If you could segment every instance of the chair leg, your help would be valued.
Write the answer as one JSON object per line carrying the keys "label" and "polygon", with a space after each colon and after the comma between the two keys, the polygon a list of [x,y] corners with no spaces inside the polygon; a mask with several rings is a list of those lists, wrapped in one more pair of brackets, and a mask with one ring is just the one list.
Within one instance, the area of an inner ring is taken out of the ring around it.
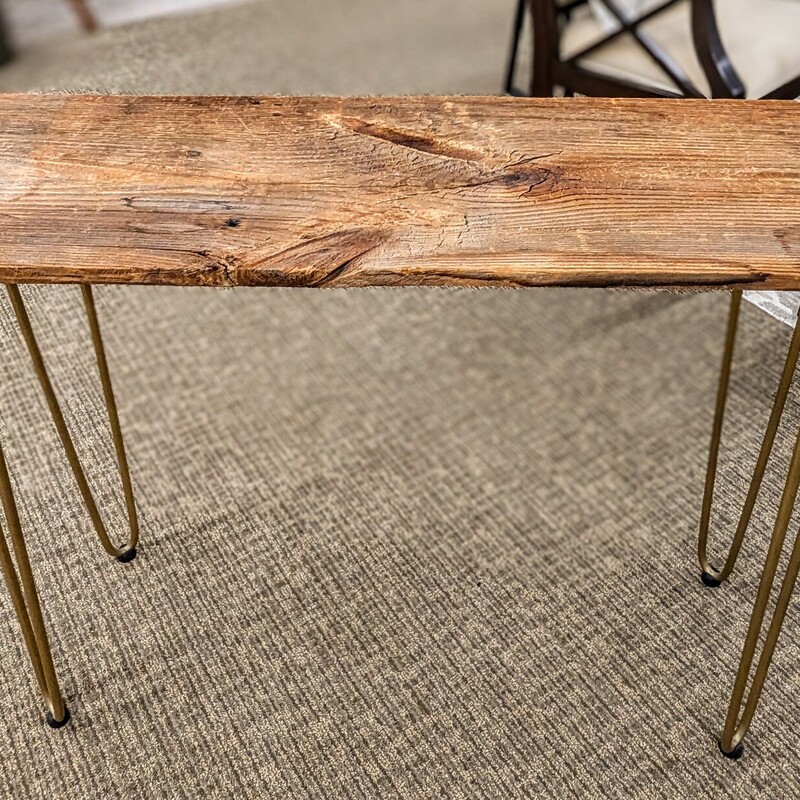
{"label": "chair leg", "polygon": [[514,81],[519,51],[519,47],[524,25],[524,20],[527,0],[518,0],[512,32],[511,42],[507,64],[507,68],[504,89],[505,93],[509,95],[516,95],[521,94],[514,88]]}
{"label": "chair leg", "polygon": [[[506,94],[514,96],[535,96],[548,97],[553,95],[553,62],[558,59],[559,45],[557,10],[552,0],[518,0],[512,31],[504,88]],[[517,88],[514,81],[524,28],[526,11],[530,11],[532,28],[533,68],[529,92],[525,92]]]}
{"label": "chair leg", "polygon": [[122,484],[129,524],[129,535],[127,543],[120,548],[112,543],[90,487],[69,431],[47,370],[28,314],[18,287],[8,283],[7,288],[14,312],[31,357],[35,371],[45,397],[61,442],[96,532],[105,551],[122,563],[130,562],[136,557],[139,534],[138,518],[128,463],[115,399],[91,287],[87,285],[81,286],[87,317],[92,338]]}
{"label": "chair leg", "polygon": [[558,10],[553,0],[529,0],[530,4],[534,38],[533,53],[533,71],[531,77],[530,92],[533,97],[549,97],[553,95],[554,85],[553,66],[560,58],[560,37],[558,23]]}
{"label": "chair leg", "polygon": [[97,28],[97,22],[92,12],[88,6],[86,0],[70,0],[71,5],[83,28],[88,32],[94,32]]}
{"label": "chair leg", "polygon": [[698,557],[701,569],[701,579],[706,586],[717,587],[730,576],[739,554],[748,527],[785,406],[800,354],[800,322],[795,328],[791,341],[778,388],[742,511],[728,554],[720,569],[712,568],[707,555],[707,546],[720,443],[742,297],[742,292],[738,290],[732,293],[728,325],[718,389],[715,415],[705,483],[698,543]]}
{"label": "chair leg", "polygon": [[23,635],[26,647],[32,663],[38,684],[48,706],[46,717],[47,724],[54,729],[61,728],[69,722],[70,714],[63,700],[56,675],[46,629],[25,543],[5,457],[0,446],[0,498],[16,561],[16,568],[4,532],[0,528],[0,564]]}
{"label": "chair leg", "polygon": [[0,6],[0,66],[12,60],[14,53],[9,38],[5,18]]}

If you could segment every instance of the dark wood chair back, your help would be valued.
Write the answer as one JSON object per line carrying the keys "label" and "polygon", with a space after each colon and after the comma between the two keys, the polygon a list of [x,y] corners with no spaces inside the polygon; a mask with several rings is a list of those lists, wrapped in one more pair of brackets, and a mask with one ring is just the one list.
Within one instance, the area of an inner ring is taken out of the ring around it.
{"label": "dark wood chair back", "polygon": [[[551,96],[557,87],[562,87],[566,95],[581,94],[593,96],[672,97],[697,98],[707,95],[694,84],[677,61],[642,29],[642,25],[683,0],[668,0],[634,19],[628,18],[614,0],[598,0],[618,22],[618,29],[565,59],[561,58],[560,43],[563,27],[577,8],[586,4],[588,0],[518,0],[506,81],[506,92],[513,95]],[[689,0],[691,4],[691,21],[693,45],[714,98],[745,98],[745,87],[726,51],[720,36],[713,0]],[[608,76],[582,65],[581,60],[620,36],[629,34],[646,55],[656,63],[676,89],[670,91],[640,83],[635,80]],[[533,27],[533,57],[529,91],[519,91],[515,85],[515,75],[527,14]],[[793,99],[800,95],[800,75],[791,78],[767,95],[765,99]]]}
{"label": "dark wood chair back", "polygon": [[10,42],[4,16],[2,13],[2,8],[0,8],[0,66],[9,61],[10,61],[13,56],[13,51]]}

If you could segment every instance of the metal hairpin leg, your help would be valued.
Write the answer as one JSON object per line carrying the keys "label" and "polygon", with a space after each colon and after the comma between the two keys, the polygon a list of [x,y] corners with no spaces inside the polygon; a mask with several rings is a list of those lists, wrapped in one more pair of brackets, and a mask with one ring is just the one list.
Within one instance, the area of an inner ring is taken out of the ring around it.
{"label": "metal hairpin leg", "polygon": [[[761,631],[800,483],[800,429],[793,452],[750,622],[720,743],[720,750],[729,758],[740,758],[743,752],[743,740],[751,724],[800,569],[800,531],[795,542],[788,566],[781,585],[777,601],[746,700],[745,693],[758,646]],[[743,542],[771,452],[800,354],[800,321],[796,324],[778,389],[742,512],[728,555],[721,570],[710,567],[706,551],[719,448],[742,294],[736,290],[732,297],[727,333],[720,378],[702,510],[698,551],[703,583],[710,587],[717,587],[731,575]]]}
{"label": "metal hairpin leg", "polygon": [[139,536],[138,520],[132,484],[114,395],[91,287],[87,285],[81,286],[88,321],[91,333],[124,494],[130,532],[127,544],[120,548],[112,543],[90,488],[50,379],[27,312],[18,287],[14,285],[6,285],[18,323],[32,359],[35,371],[43,391],[55,425],[83,499],[102,545],[108,554],[125,563],[134,560]]}
{"label": "metal hairpin leg", "polygon": [[26,647],[32,662],[37,681],[48,707],[46,719],[51,728],[62,728],[71,718],[62,698],[54,667],[52,656],[36,587],[29,560],[16,504],[4,454],[0,446],[0,497],[16,560],[16,568],[4,532],[0,527],[0,563],[22,631]]}
{"label": "metal hairpin leg", "polygon": [[[128,515],[130,534],[126,545],[119,549],[112,543],[91,491],[44,363],[27,311],[17,285],[6,286],[21,331],[32,359],[35,371],[48,404],[55,425],[80,491],[98,536],[107,553],[125,563],[134,560],[139,534],[138,521],[132,485],[114,396],[91,288],[87,286],[81,287],[111,429]],[[0,562],[39,685],[49,707],[47,722],[52,728],[60,728],[69,721],[70,714],[62,699],[55,672],[50,648],[4,456],[0,448],[0,497],[16,560],[16,568],[3,531],[0,527]]]}

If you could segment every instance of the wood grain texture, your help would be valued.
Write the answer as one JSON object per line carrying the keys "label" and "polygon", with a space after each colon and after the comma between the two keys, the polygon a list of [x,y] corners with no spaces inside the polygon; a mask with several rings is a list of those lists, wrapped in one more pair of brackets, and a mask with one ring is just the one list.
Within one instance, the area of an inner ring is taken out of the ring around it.
{"label": "wood grain texture", "polygon": [[800,289],[800,104],[778,102],[432,97],[378,98],[251,98],[0,95],[0,281],[126,283],[234,286],[497,285],[647,286],[709,288]]}

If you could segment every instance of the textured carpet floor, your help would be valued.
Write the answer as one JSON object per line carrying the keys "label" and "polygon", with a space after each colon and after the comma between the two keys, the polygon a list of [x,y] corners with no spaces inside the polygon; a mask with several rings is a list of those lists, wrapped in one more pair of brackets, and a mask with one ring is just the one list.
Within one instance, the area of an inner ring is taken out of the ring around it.
{"label": "textured carpet floor", "polygon": [[[0,416],[72,724],[56,734],[45,727],[10,604],[0,593],[0,797],[225,798],[797,797],[798,793],[798,608],[792,607],[744,760],[728,763],[716,751],[715,736],[721,725],[799,409],[795,392],[739,570],[730,585],[713,592],[700,586],[694,559],[697,521],[726,302],[723,296],[581,291],[225,291],[128,288],[98,291],[139,498],[143,535],[140,559],[124,567],[103,556],[83,512],[3,296],[0,302]],[[390,3],[357,36],[352,19],[369,17],[367,0],[352,0],[338,17],[330,5],[303,0],[152,23],[25,57],[0,76],[2,88],[135,88],[141,91],[494,91],[509,17],[492,3],[403,3],[389,25]],[[77,289],[45,287],[25,292],[100,496],[121,528],[122,513]],[[789,332],[752,307],[745,309],[714,525],[729,530],[751,469]]]}
{"label": "textured carpet floor", "polygon": [[[27,48],[33,44],[64,36],[85,36],[79,17],[67,0],[2,0],[0,4],[16,47]],[[165,14],[183,14],[234,3],[238,0],[88,0],[87,4],[98,23],[105,28]]]}
{"label": "textured carpet floor", "polygon": [[[85,36],[79,18],[67,0],[2,0],[0,4],[17,47],[26,48],[36,43],[67,36]],[[236,3],[238,0],[88,0],[87,4],[99,24],[104,27],[116,26],[147,18],[169,14],[189,13],[214,7]]]}
{"label": "textured carpet floor", "polygon": [[[792,796],[796,781],[798,615],[793,610],[744,761],[723,762],[714,748],[777,495],[774,478],[757,512],[758,525],[733,584],[714,593],[699,585],[693,552],[724,297],[592,292],[394,291],[323,292],[112,289],[99,292],[139,491],[144,533],[141,558],[126,568],[104,557],[89,531],[15,331],[4,327],[3,433],[16,478],[73,725],[57,734],[43,726],[19,637],[6,604],[0,636],[4,712],[1,719],[2,795],[51,797],[55,788],[88,797],[594,797]],[[77,290],[43,289],[32,292],[34,313],[70,407],[107,507],[121,519],[83,325],[74,313]],[[747,309],[732,414],[719,507],[729,525],[754,453],[785,343],[784,331],[755,309]]]}
{"label": "textured carpet floor", "polygon": [[501,85],[514,8],[514,0],[407,0],[379,3],[374,0],[265,0],[190,16],[173,16],[35,47],[19,53],[19,59],[0,71],[0,91],[39,89],[88,89],[135,93],[256,94],[272,93],[309,94],[497,93]]}

